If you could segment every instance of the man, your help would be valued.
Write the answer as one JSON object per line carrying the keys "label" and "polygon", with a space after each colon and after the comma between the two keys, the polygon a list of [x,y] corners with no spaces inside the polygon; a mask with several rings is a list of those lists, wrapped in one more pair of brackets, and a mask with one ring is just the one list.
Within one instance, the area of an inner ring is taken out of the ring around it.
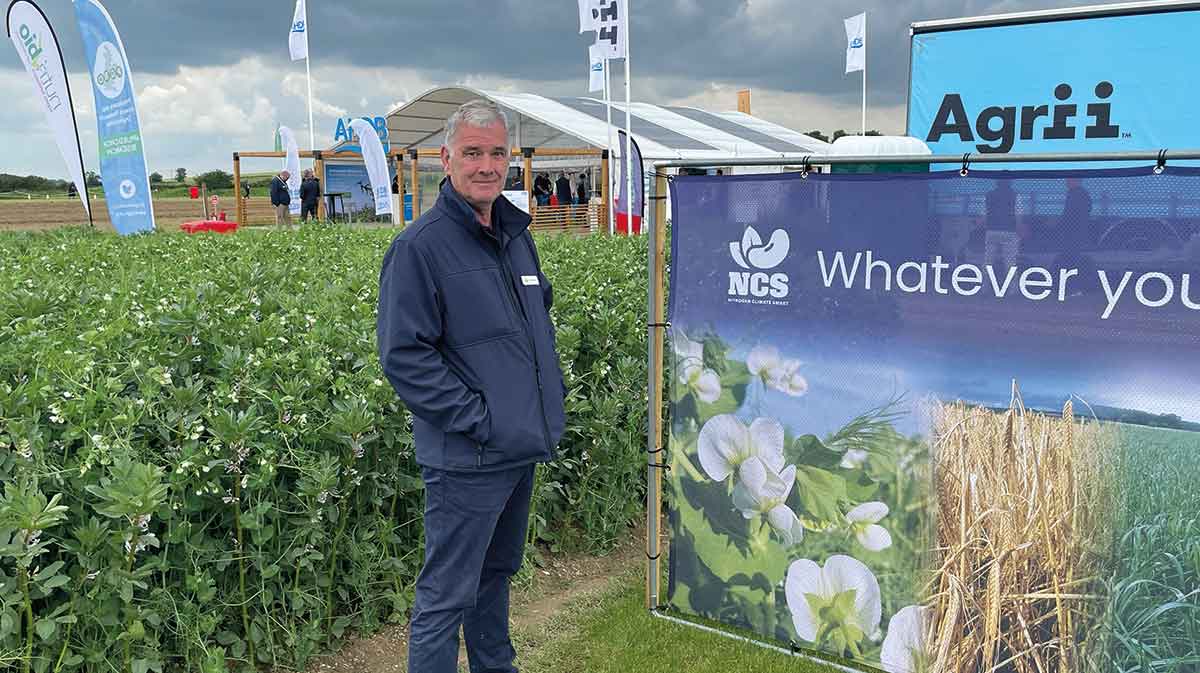
{"label": "man", "polygon": [[315,221],[317,217],[318,206],[321,196],[321,192],[320,183],[311,169],[305,169],[300,190],[301,204],[301,215],[302,221],[307,222],[310,216]]}
{"label": "man", "polygon": [[508,164],[509,139],[505,114],[491,102],[476,99],[463,105],[448,120],[441,155],[445,174],[435,206],[395,239],[382,262],[376,336],[383,372],[413,415],[412,434],[425,486],[425,564],[417,580],[410,635],[408,673],[455,673],[458,653],[458,628],[463,627],[472,673],[516,673],[508,620],[509,579],[521,566],[535,463],[552,460],[565,423],[563,382],[549,313],[552,289],[542,271],[529,229],[530,217],[499,196]]}
{"label": "man", "polygon": [[555,190],[559,205],[571,205],[573,202],[573,192],[570,181],[563,172],[555,182]]}
{"label": "man", "polygon": [[291,173],[285,169],[275,176],[270,183],[270,198],[275,214],[275,225],[290,227],[291,223],[289,210],[290,202],[290,192],[287,184]]}
{"label": "man", "polygon": [[588,204],[586,177],[585,173],[579,173],[576,191],[576,203],[580,205],[584,205]]}
{"label": "man", "polygon": [[550,196],[552,192],[552,186],[549,177],[544,173],[539,173],[534,180],[534,195],[538,205],[548,205]]}

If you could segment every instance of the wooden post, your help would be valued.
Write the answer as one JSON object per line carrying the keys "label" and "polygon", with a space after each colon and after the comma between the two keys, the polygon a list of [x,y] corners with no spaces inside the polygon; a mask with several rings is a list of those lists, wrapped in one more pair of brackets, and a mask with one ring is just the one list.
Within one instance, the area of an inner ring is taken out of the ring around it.
{"label": "wooden post", "polygon": [[738,111],[747,115],[751,114],[751,89],[737,91],[737,107]]}
{"label": "wooden post", "polygon": [[240,154],[234,151],[233,156],[233,174],[235,206],[235,217],[239,227],[244,227],[248,225],[244,220],[244,203],[242,195],[240,168]]}
{"label": "wooden post", "polygon": [[412,148],[409,152],[412,161],[411,172],[412,200],[412,209],[414,223],[420,214],[420,195],[419,172],[418,149]]}
{"label": "wooden post", "polygon": [[317,221],[324,221],[326,217],[326,212],[324,192],[325,188],[324,162],[321,151],[314,151],[314,167],[315,177],[319,180],[321,194],[318,200]]}
{"label": "wooden post", "polygon": [[532,147],[522,147],[524,178],[524,187],[527,194],[527,199],[529,204],[531,217],[536,211],[536,202],[533,195],[532,159],[535,149]]}
{"label": "wooden post", "polygon": [[651,323],[649,376],[651,380],[649,395],[649,429],[647,441],[648,460],[649,480],[647,498],[647,550],[648,564],[646,582],[647,609],[657,609],[660,598],[660,582],[661,551],[660,544],[662,476],[664,468],[654,465],[664,460],[665,452],[661,452],[663,437],[662,427],[664,316],[664,284],[667,180],[665,174],[659,173],[655,178],[654,200],[655,208],[650,230],[653,239],[651,247],[651,286],[649,294]]}
{"label": "wooden post", "polygon": [[607,148],[601,152],[601,189],[602,207],[601,214],[603,218],[600,226],[602,233],[607,234],[612,233],[611,204],[609,163],[609,150]]}

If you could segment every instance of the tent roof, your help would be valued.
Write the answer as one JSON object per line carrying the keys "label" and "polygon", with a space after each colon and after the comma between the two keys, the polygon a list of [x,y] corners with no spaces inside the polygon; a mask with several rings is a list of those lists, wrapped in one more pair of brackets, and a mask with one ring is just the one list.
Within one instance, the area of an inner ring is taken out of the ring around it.
{"label": "tent roof", "polygon": [[924,142],[917,138],[906,136],[843,136],[833,142],[830,153],[835,155],[850,156],[909,155],[932,155],[931,150]]}
{"label": "tent roof", "polygon": [[[582,97],[547,97],[531,93],[485,91],[468,87],[435,87],[389,112],[387,118],[390,145],[395,148],[437,148],[442,143],[445,120],[462,104],[474,98],[490,99],[502,107],[509,119],[512,146],[552,148],[605,147],[609,146],[605,107],[602,100]],[[667,107],[635,102],[630,106],[633,134],[646,160],[723,158],[728,156],[749,157],[802,157],[831,152],[831,145],[782,126],[739,112],[713,112],[692,107]],[[613,129],[624,126],[626,112],[624,103],[613,102]],[[620,153],[614,136],[615,153]]]}

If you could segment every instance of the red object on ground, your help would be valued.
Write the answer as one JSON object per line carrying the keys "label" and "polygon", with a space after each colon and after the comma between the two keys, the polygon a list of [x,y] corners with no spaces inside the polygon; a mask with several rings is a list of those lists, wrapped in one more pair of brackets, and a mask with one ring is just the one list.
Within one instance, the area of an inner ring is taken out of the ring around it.
{"label": "red object on ground", "polygon": [[191,199],[199,199],[199,188],[195,186],[191,186],[189,190],[189,195]]}
{"label": "red object on ground", "polygon": [[185,222],[180,225],[181,230],[190,234],[208,231],[219,233],[228,233],[235,232],[238,227],[238,223],[224,220],[204,220],[200,221]]}
{"label": "red object on ground", "polygon": [[559,203],[556,194],[550,194],[548,205],[555,206],[559,205]]}

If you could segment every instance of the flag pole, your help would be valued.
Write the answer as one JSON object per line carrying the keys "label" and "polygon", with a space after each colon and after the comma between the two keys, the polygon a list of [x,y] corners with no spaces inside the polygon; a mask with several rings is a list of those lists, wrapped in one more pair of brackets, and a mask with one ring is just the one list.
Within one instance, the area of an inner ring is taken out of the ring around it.
{"label": "flag pole", "polygon": [[863,14],[863,52],[862,101],[862,135],[866,137],[866,107],[867,85],[867,56],[866,52],[867,34],[867,20],[866,11]]}
{"label": "flag pole", "polygon": [[631,32],[629,28],[631,24],[629,13],[630,0],[625,0],[623,4],[625,31],[625,56],[624,60],[625,76],[626,139],[622,157],[626,165],[626,188],[627,234],[632,234],[633,214],[632,210],[633,196],[632,154],[631,150],[632,138],[631,115]]}
{"label": "flag pole", "polygon": [[[611,162],[613,156],[613,133],[612,118],[611,95],[611,74],[609,68],[609,60],[605,57],[602,61],[604,69],[604,94],[606,109],[607,131],[607,146],[610,158],[607,160]],[[614,210],[611,202],[606,206],[609,234],[611,237],[615,232]],[[605,187],[611,192],[611,184]]]}
{"label": "flag pole", "polygon": [[[304,9],[304,13],[306,52],[305,58],[308,100],[308,108],[310,139],[310,149],[315,152],[317,149],[315,145],[315,132],[312,101],[311,60],[311,45],[309,44],[310,25],[307,19],[307,2]],[[314,158],[314,169],[316,164]]]}

